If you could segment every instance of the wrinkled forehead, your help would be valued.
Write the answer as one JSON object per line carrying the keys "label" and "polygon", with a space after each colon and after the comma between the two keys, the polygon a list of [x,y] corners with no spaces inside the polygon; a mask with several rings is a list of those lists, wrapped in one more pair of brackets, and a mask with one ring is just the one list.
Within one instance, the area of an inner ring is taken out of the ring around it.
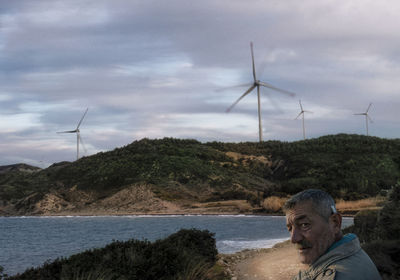
{"label": "wrinkled forehead", "polygon": [[298,220],[303,219],[307,219],[305,218],[312,219],[316,214],[316,213],[313,208],[313,205],[311,201],[305,201],[307,202],[302,202],[295,205],[293,208],[286,211],[286,223],[291,224]]}

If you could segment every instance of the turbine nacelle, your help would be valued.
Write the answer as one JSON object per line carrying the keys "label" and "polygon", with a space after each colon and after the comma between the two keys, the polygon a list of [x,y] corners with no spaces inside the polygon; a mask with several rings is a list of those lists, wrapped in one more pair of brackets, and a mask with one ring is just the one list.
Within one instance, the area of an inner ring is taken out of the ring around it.
{"label": "turbine nacelle", "polygon": [[302,116],[303,130],[303,137],[304,141],[306,139],[305,130],[304,117],[305,113],[313,113],[313,112],[305,110],[304,110],[300,99],[299,102],[299,103],[301,111],[300,112],[295,119],[296,120],[301,116]]}
{"label": "turbine nacelle", "polygon": [[365,116],[366,122],[366,133],[367,137],[369,135],[368,126],[368,121],[372,123],[373,123],[373,121],[370,117],[368,113],[371,107],[372,103],[370,103],[368,107],[364,113],[357,113],[353,115],[361,115]]}
{"label": "turbine nacelle", "polygon": [[253,44],[254,43],[250,42],[252,65],[253,83],[245,86],[251,86],[229,107],[226,111],[226,112],[230,112],[237,103],[256,88],[257,88],[258,108],[259,130],[259,141],[262,142],[262,134],[261,115],[260,94],[260,88],[261,86],[286,94],[290,96],[294,96],[295,94],[291,92],[278,88],[268,83],[258,80],[256,76],[255,64],[254,59]]}
{"label": "turbine nacelle", "polygon": [[79,144],[81,143],[85,151],[86,151],[86,149],[81,136],[80,135],[80,130],[79,128],[83,121],[88,111],[88,108],[87,108],[83,115],[78,123],[78,124],[75,130],[68,131],[64,131],[58,132],[56,133],[76,133],[77,137],[77,161],[79,158]]}

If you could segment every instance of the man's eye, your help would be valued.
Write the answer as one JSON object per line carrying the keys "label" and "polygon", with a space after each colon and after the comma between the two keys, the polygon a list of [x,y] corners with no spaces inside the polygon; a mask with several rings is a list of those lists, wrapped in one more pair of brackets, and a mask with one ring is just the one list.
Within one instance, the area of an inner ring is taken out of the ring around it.
{"label": "man's eye", "polygon": [[311,225],[308,223],[301,223],[300,226],[302,229],[305,229],[309,227]]}

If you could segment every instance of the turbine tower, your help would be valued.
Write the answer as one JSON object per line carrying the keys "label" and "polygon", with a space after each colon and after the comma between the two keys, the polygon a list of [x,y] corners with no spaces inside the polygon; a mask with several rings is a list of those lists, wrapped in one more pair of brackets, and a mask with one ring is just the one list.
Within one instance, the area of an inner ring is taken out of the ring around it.
{"label": "turbine tower", "polygon": [[75,130],[68,131],[56,132],[59,133],[76,133],[77,137],[77,161],[79,158],[79,144],[80,142],[85,150],[85,147],[82,139],[80,135],[80,131],[79,128],[82,122],[88,111],[88,108],[87,108],[80,120]]}
{"label": "turbine tower", "polygon": [[357,113],[353,115],[363,115],[365,116],[366,124],[366,135],[369,136],[368,125],[368,121],[372,122],[371,123],[373,122],[371,118],[369,117],[368,113],[370,108],[372,104],[373,103],[370,103],[367,109],[364,113]]}
{"label": "turbine tower", "polygon": [[260,94],[260,86],[266,87],[273,90],[286,94],[290,96],[294,96],[295,94],[291,92],[278,88],[268,83],[258,80],[256,76],[254,57],[253,48],[253,44],[254,43],[250,42],[251,56],[252,60],[252,64],[253,82],[249,84],[243,85],[240,86],[250,86],[244,93],[244,94],[237,99],[226,111],[226,112],[230,112],[237,103],[256,88],[257,88],[258,110],[259,132],[259,141],[262,142],[262,126],[261,115]]}
{"label": "turbine tower", "polygon": [[302,116],[302,121],[303,133],[303,137],[304,141],[306,139],[305,132],[305,124],[304,119],[305,119],[304,117],[305,113],[312,113],[314,112],[304,110],[301,103],[301,100],[299,100],[300,109],[301,109],[300,113],[298,115],[295,119],[296,121],[300,116],[301,114]]}

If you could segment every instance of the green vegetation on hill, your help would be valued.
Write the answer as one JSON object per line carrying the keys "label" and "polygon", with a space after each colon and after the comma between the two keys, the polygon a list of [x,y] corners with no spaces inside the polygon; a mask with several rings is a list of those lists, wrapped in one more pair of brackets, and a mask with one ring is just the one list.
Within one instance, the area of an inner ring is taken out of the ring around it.
{"label": "green vegetation on hill", "polygon": [[[357,135],[338,134],[309,140],[293,142],[268,141],[260,143],[225,143],[215,142],[203,144],[194,140],[183,140],[168,138],[156,140],[143,139],[117,149],[82,158],[72,163],[60,162],[40,171],[30,173],[19,171],[0,173],[0,202],[14,203],[31,195],[30,199],[35,200],[51,190],[62,190],[76,186],[78,190],[90,191],[99,198],[108,196],[128,186],[135,184],[143,184],[150,185],[154,193],[161,198],[169,200],[190,199],[196,201],[206,201],[230,199],[246,199],[255,203],[261,193],[263,196],[292,194],[307,188],[323,188],[335,197],[347,199],[357,199],[378,194],[383,189],[389,189],[400,179],[400,139],[391,140]],[[234,152],[234,156],[227,152]]]}
{"label": "green vegetation on hill", "polygon": [[152,140],[144,139],[133,143],[122,148],[118,148],[111,152],[103,153],[82,159],[73,164],[67,166],[55,174],[52,174],[54,179],[62,180],[65,184],[72,185],[77,184],[80,189],[90,189],[105,190],[131,184],[144,182],[155,185],[167,186],[177,184],[184,184],[188,187],[196,187],[207,182],[211,176],[226,175],[233,175],[231,170],[225,171],[218,163],[231,160],[223,153],[206,146],[194,140],[181,140],[169,138],[165,138],[161,140]]}
{"label": "green vegetation on hill", "polygon": [[32,166],[25,164],[12,164],[14,165],[0,166],[0,173],[4,173],[16,171],[28,172],[35,172],[39,170],[40,170],[40,168]]}
{"label": "green vegetation on hill", "polygon": [[40,267],[28,269],[23,274],[3,278],[9,280],[30,280],[34,279],[47,280],[63,279],[74,280],[123,280],[127,279],[150,280],[156,279],[163,280],[192,280],[223,279],[223,275],[217,276],[211,269],[215,263],[217,255],[215,240],[212,233],[208,231],[182,229],[166,238],[152,243],[148,241],[131,240],[123,242],[117,240],[103,248],[89,250],[72,256],[68,258],[62,258],[45,264]]}
{"label": "green vegetation on hill", "polygon": [[389,189],[400,179],[400,139],[393,140],[357,135],[338,134],[326,136],[314,139],[289,143],[276,141],[269,141],[261,143],[242,143],[236,144],[215,142],[207,144],[221,151],[234,151],[254,155],[269,155],[273,160],[282,162],[281,168],[273,171],[269,178],[280,186],[281,192],[293,194],[308,188],[323,188],[336,197],[348,199],[359,199],[364,195],[371,196],[378,194],[381,189]]}

